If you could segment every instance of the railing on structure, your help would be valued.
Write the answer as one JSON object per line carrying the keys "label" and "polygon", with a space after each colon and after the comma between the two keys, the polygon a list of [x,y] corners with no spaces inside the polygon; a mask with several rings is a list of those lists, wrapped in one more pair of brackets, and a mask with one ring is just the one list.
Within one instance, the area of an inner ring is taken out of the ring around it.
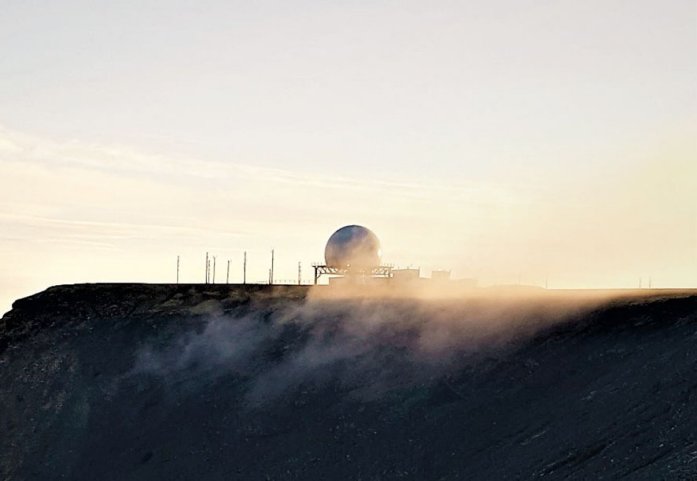
{"label": "railing on structure", "polygon": [[384,277],[388,278],[392,277],[392,272],[393,266],[389,265],[378,266],[371,269],[365,269],[359,270],[348,268],[344,268],[332,267],[325,265],[315,263],[312,266],[314,270],[314,284],[316,285],[321,275],[358,275],[376,277]]}

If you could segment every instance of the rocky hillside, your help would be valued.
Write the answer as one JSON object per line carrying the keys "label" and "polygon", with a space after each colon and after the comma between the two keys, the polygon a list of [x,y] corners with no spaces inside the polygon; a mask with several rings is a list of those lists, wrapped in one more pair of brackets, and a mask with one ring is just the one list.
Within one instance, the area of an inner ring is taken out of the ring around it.
{"label": "rocky hillside", "polygon": [[397,298],[336,298],[302,287],[107,284],[58,286],[16,303],[0,322],[0,479],[5,480],[460,480],[594,479],[697,480],[697,292],[656,292],[601,300],[553,295],[530,297],[500,295],[444,300]]}

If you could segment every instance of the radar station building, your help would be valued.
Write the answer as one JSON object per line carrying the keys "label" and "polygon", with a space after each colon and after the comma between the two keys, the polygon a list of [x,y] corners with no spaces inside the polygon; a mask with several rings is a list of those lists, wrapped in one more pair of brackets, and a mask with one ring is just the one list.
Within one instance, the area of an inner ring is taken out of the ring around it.
{"label": "radar station building", "polygon": [[403,286],[410,286],[426,282],[437,284],[454,283],[463,287],[476,287],[476,281],[472,279],[451,280],[451,270],[433,270],[430,279],[421,277],[421,270],[417,268],[396,269],[391,266],[382,263],[380,242],[377,236],[368,228],[358,225],[347,225],[335,231],[330,237],[325,247],[325,264],[313,264],[314,272],[314,284],[318,284],[318,281],[323,274],[329,276],[329,285],[336,285],[345,284],[390,283]]}

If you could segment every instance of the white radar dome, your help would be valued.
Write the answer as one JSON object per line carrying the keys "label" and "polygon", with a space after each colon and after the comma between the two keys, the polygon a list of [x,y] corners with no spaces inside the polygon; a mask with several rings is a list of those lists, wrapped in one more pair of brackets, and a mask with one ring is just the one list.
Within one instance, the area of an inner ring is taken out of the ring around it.
{"label": "white radar dome", "polygon": [[341,228],[334,232],[330,237],[326,245],[325,252],[325,262],[328,267],[357,270],[368,270],[379,266],[381,254],[380,249],[380,243],[377,237],[372,231],[365,227],[357,225],[349,225]]}

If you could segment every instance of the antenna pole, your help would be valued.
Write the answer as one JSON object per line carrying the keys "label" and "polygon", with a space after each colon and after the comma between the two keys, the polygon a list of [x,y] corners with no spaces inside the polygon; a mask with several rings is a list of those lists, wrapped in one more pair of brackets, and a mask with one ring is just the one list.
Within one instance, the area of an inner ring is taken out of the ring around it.
{"label": "antenna pole", "polygon": [[213,268],[212,279],[212,283],[215,284],[216,265],[216,256],[213,256]]}
{"label": "antenna pole", "polygon": [[302,262],[298,262],[298,285],[301,285],[302,278],[301,263]]}
{"label": "antenna pole", "polygon": [[226,284],[229,284],[230,268],[230,261],[228,258],[227,263],[227,267],[226,280]]}
{"label": "antenna pole", "polygon": [[273,284],[274,280],[274,259],[275,255],[274,250],[273,248],[271,251],[271,260],[270,279],[270,284]]}
{"label": "antenna pole", "polygon": [[205,282],[203,283],[207,284],[209,279],[209,254],[210,253],[206,252],[205,267]]}
{"label": "antenna pole", "polygon": [[243,284],[246,284],[246,280],[247,264],[247,253],[248,252],[244,251],[243,262]]}
{"label": "antenna pole", "polygon": [[179,284],[180,265],[180,257],[178,254],[177,258],[177,262],[176,279],[176,283]]}

